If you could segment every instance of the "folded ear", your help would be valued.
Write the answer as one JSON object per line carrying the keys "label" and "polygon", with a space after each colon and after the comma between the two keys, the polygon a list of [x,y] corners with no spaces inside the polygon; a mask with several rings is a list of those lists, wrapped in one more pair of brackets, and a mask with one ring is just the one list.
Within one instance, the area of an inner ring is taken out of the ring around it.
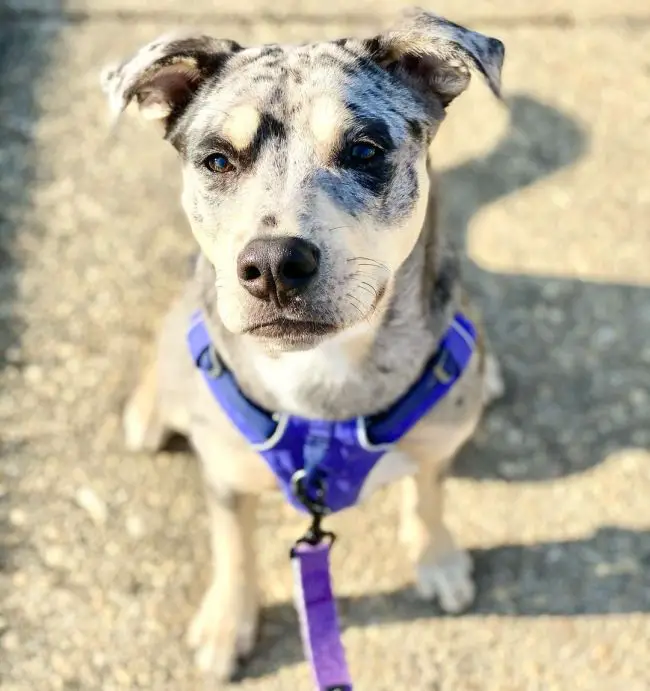
{"label": "folded ear", "polygon": [[138,104],[141,115],[146,118],[163,122],[167,129],[186,107],[204,82],[222,70],[230,57],[242,48],[233,41],[217,39],[208,36],[175,33],[164,35],[139,50],[134,56],[119,64],[104,69],[101,78],[102,88],[107,95],[112,111],[118,116],[135,99]]}
{"label": "folded ear", "polygon": [[376,63],[405,80],[412,87],[438,96],[445,107],[468,86],[470,79],[470,69],[474,68],[482,73],[494,94],[500,98],[501,71],[506,49],[501,41],[467,29],[435,15],[417,8],[405,14],[402,21],[396,28],[364,42],[365,48]]}

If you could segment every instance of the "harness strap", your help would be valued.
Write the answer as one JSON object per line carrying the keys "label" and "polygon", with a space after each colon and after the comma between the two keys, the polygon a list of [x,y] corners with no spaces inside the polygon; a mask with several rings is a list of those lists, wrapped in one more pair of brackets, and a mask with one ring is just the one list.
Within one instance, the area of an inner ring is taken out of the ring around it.
{"label": "harness strap", "polygon": [[[389,446],[401,438],[431,409],[446,395],[463,373],[473,355],[477,331],[471,321],[458,312],[444,336],[436,353],[426,366],[420,378],[398,401],[385,412],[359,419],[359,432],[363,442],[369,447]],[[202,372],[212,394],[247,440],[257,447],[265,447],[278,428],[277,417],[253,404],[241,391],[231,372],[223,366],[212,344],[211,338],[201,312],[197,311],[193,316],[188,334],[188,344],[195,363]]]}
{"label": "harness strap", "polygon": [[187,337],[190,351],[196,365],[201,371],[212,395],[225,411],[243,436],[251,443],[257,445],[264,444],[273,434],[277,427],[277,423],[269,413],[258,407],[242,394],[231,372],[223,366],[218,355],[215,351],[211,338],[200,310],[193,315]]}
{"label": "harness strap", "polygon": [[476,338],[476,330],[471,321],[458,312],[441,341],[436,353],[426,366],[421,376],[405,395],[386,411],[366,418],[366,430],[368,441],[375,445],[393,444],[401,438],[430,410],[450,391],[465,370],[473,354]]}

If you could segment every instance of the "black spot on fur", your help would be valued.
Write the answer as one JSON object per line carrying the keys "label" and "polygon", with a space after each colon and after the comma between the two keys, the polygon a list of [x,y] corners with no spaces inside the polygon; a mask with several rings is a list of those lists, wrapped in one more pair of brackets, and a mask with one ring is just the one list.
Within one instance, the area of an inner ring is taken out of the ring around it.
{"label": "black spot on fur", "polygon": [[265,146],[271,142],[275,147],[281,142],[286,141],[287,135],[285,124],[269,113],[262,113],[260,119],[260,123],[252,143],[243,154],[245,165],[251,165],[258,158],[260,153]]}
{"label": "black spot on fur", "polygon": [[459,266],[457,261],[447,261],[440,266],[438,273],[434,281],[433,288],[433,293],[438,304],[441,308],[447,305],[453,296],[453,291],[459,280]]}
{"label": "black spot on fur", "polygon": [[412,164],[408,164],[405,169],[401,170],[397,174],[400,178],[399,191],[399,195],[394,194],[393,184],[383,200],[382,209],[385,215],[390,217],[395,220],[399,218],[404,218],[411,212],[418,198],[419,185],[417,177],[417,172]]}
{"label": "black spot on fur", "polygon": [[423,133],[423,129],[419,122],[410,118],[407,122],[408,127],[412,137],[417,141],[421,141]]}
{"label": "black spot on fur", "polygon": [[372,57],[376,56],[380,54],[381,48],[381,43],[378,37],[373,38],[363,41],[363,46]]}
{"label": "black spot on fur", "polygon": [[258,131],[259,136],[264,139],[275,138],[285,140],[287,135],[284,123],[279,120],[274,116],[268,113],[263,113],[260,119],[260,123]]}
{"label": "black spot on fur", "polygon": [[394,175],[394,167],[386,162],[363,170],[355,171],[355,181],[365,190],[375,197],[380,197],[384,195]]}
{"label": "black spot on fur", "polygon": [[[258,74],[252,77],[252,81],[255,83],[272,83],[276,81],[276,76],[273,74]],[[243,93],[247,91],[247,89],[241,89],[239,93]]]}
{"label": "black spot on fur", "polygon": [[274,215],[270,214],[264,216],[261,221],[262,225],[269,227],[276,227],[278,222],[277,221],[277,217]]}
{"label": "black spot on fur", "polygon": [[262,47],[259,57],[276,56],[283,54],[283,51],[281,47],[275,44],[270,44]]}

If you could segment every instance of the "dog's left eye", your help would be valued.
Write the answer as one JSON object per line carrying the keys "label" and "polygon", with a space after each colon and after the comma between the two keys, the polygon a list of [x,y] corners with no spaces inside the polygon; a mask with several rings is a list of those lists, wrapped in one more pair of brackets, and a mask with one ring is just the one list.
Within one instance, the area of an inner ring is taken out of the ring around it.
{"label": "dog's left eye", "polygon": [[379,154],[380,150],[378,147],[368,142],[358,142],[349,147],[349,159],[355,162],[367,162],[373,159]]}
{"label": "dog's left eye", "polygon": [[219,153],[208,156],[203,163],[212,173],[224,173],[233,169],[233,166],[227,157],[224,154]]}

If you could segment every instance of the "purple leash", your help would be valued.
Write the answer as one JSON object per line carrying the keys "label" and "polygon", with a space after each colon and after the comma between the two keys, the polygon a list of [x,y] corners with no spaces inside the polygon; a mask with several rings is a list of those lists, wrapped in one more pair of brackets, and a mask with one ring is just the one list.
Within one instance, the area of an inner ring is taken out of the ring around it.
{"label": "purple leash", "polygon": [[291,559],[294,572],[295,602],[300,622],[302,642],[306,658],[310,662],[318,691],[352,691],[352,684],[342,643],[337,611],[331,580],[329,554],[336,538],[333,533],[323,531],[320,526],[324,511],[321,503],[308,500],[304,502],[312,514],[312,523],[305,536],[299,539],[291,551]]}

